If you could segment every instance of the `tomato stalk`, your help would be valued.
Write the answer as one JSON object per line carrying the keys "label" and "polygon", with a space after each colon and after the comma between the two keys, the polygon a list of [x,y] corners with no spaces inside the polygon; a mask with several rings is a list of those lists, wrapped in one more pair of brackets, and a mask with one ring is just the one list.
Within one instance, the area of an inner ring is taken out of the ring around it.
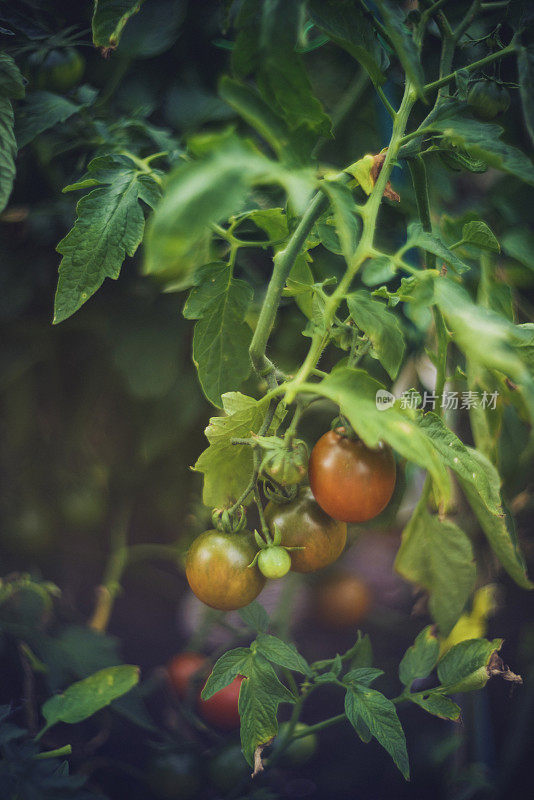
{"label": "tomato stalk", "polygon": [[396,114],[391,138],[382,168],[368,200],[361,210],[363,218],[363,229],[360,241],[343,277],[335,290],[326,300],[324,311],[324,331],[314,333],[309,351],[303,364],[294,379],[286,385],[286,402],[291,403],[315,367],[330,337],[330,330],[338,307],[346,295],[357,272],[373,251],[374,236],[377,218],[384,191],[396,159],[400,145],[416,95],[411,83],[407,80],[401,106]]}

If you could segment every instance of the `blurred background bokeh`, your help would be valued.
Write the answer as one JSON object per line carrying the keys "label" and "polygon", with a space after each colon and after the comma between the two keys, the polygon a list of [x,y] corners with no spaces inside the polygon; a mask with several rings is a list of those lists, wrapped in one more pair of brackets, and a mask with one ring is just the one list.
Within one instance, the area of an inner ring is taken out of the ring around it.
{"label": "blurred background bokeh", "polygon": [[[89,45],[90,3],[0,2],[0,24],[18,26],[18,34],[30,44],[37,25],[55,33],[73,26],[82,33],[77,47],[85,62],[84,83],[100,91],[102,118],[90,127],[80,115],[23,148],[17,160],[18,174],[9,206],[0,218],[0,575],[30,574],[35,582],[53,582],[62,592],[21,588],[0,609],[0,702],[13,704],[21,719],[28,686],[22,641],[50,668],[40,679],[52,689],[102,663],[111,651],[142,667],[145,688],[127,708],[111,710],[88,721],[73,756],[105,797],[138,800],[155,797],[145,782],[150,756],[163,744],[197,759],[201,775],[188,797],[222,797],[205,769],[222,744],[221,737],[192,731],[161,679],[161,668],[173,654],[192,646],[209,653],[247,639],[238,615],[225,621],[204,609],[188,591],[181,564],[149,559],[129,569],[106,636],[98,641],[80,631],[93,611],[95,586],[101,581],[113,527],[126,517],[131,542],[180,543],[182,548],[209,523],[209,511],[201,504],[201,476],[190,469],[205,446],[204,429],[213,411],[201,393],[191,356],[192,324],[182,318],[183,293],[161,294],[160,287],[140,275],[140,256],[127,260],[119,282],[110,281],[72,318],[54,328],[50,320],[59,259],[54,247],[73,222],[74,199],[60,190],[83,173],[89,154],[117,150],[137,136],[139,153],[166,150],[177,159],[188,133],[242,124],[217,96],[217,80],[228,67],[228,40],[224,32],[224,3],[148,0],[127,28],[119,48],[106,60]],[[402,711],[414,777],[407,785],[376,744],[363,745],[346,724],[325,731],[312,761],[283,769],[254,786],[255,797],[467,800],[471,798],[528,797],[534,741],[534,603],[485,557],[480,583],[496,584],[496,606],[479,633],[504,637],[503,659],[524,678],[523,688],[492,682],[480,694],[466,696],[461,725],[434,719],[413,708]],[[421,474],[407,469],[394,505],[375,525],[351,530],[351,548],[325,576],[293,576],[269,587],[259,599],[310,660],[334,655],[353,644],[358,626],[371,637],[376,662],[390,678],[385,690],[397,694],[395,671],[402,653],[428,620],[424,606],[392,569],[403,522],[421,484]],[[531,190],[497,173],[450,173],[436,156],[430,173],[434,208],[456,219],[468,207],[489,224],[504,244],[498,279],[511,288],[518,321],[533,321],[534,235],[529,231],[534,197]],[[338,167],[381,148],[389,135],[389,119],[346,52],[326,45],[310,53],[308,67],[317,92],[336,122],[336,138],[321,148],[320,161]],[[526,431],[516,414],[506,412],[499,448],[507,501],[517,513],[518,533],[534,574],[532,539],[532,463],[517,469]],[[322,583],[356,574],[368,584],[373,601],[363,620],[337,627],[318,611]],[[299,312],[289,299],[281,312],[270,351],[277,364],[291,372],[306,349]],[[411,357],[400,379],[405,387],[431,387],[433,370],[424,352],[428,318],[405,319]],[[399,242],[415,204],[405,174],[395,169],[393,182],[402,197],[399,207],[385,206],[380,229],[388,242]],[[507,117],[507,139],[529,151],[518,101],[514,64],[503,63],[500,78],[509,82],[513,109]],[[241,265],[259,300],[271,266],[267,253],[246,250]],[[310,702],[304,721],[311,723],[342,710],[339,694],[327,687]],[[304,418],[302,435],[310,444],[328,428],[333,410],[325,405]],[[341,259],[322,247],[313,252],[317,277],[341,271]],[[392,99],[399,97],[401,73],[385,87]],[[469,442],[468,421],[459,413],[455,426]],[[437,59],[437,38],[429,36],[427,57]],[[363,273],[363,282],[379,286],[383,277]],[[366,367],[383,378],[379,364],[367,358]],[[487,26],[499,24],[488,15]]]}

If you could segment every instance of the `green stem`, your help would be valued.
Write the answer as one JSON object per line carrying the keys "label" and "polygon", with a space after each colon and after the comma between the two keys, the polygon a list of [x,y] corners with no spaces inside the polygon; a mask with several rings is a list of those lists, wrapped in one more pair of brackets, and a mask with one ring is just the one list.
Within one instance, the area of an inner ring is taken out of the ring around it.
{"label": "green stem", "polygon": [[[462,68],[462,70],[473,71],[517,51],[516,44],[513,42],[501,50],[491,54],[467,66]],[[456,70],[435,81],[427,84],[424,87],[425,92],[432,91],[447,85],[455,78],[459,70]]]}
{"label": "green stem", "polygon": [[[419,218],[421,222],[423,230],[432,234],[432,224],[431,220],[426,169],[423,157],[420,155],[409,161],[409,165],[416,201]],[[431,269],[436,269],[436,255],[432,253],[426,253],[427,267]]]}
{"label": "green stem", "polygon": [[347,715],[343,713],[338,715],[334,716],[314,725],[308,727],[303,731],[299,731],[292,736],[292,741],[299,739],[312,734],[317,733],[329,727],[345,720],[347,720]]}
{"label": "green stem", "polygon": [[354,254],[348,263],[346,272],[334,292],[326,300],[323,317],[323,327],[313,334],[311,344],[305,360],[295,377],[286,386],[286,402],[290,404],[316,366],[321,354],[329,339],[330,331],[338,306],[345,297],[358,270],[367,258],[372,254],[376,222],[385,187],[395,162],[411,109],[415,101],[416,96],[411,84],[407,81],[402,102],[393,124],[393,132],[383,165],[369,198],[361,210],[363,221],[362,235]]}
{"label": "green stem", "polygon": [[272,541],[269,530],[266,520],[261,499],[259,491],[256,484],[254,487],[254,497],[258,512],[263,537],[268,544],[271,540]]}
{"label": "green stem", "polygon": [[276,386],[275,367],[265,354],[267,344],[275,319],[284,286],[297,257],[300,253],[307,237],[315,222],[328,205],[328,200],[322,192],[317,192],[284,249],[277,254],[274,260],[274,268],[249,350],[251,360],[254,368],[260,377],[266,378],[270,390]]}
{"label": "green stem", "polygon": [[121,592],[121,579],[128,560],[127,536],[130,514],[130,507],[125,505],[113,527],[111,537],[111,550],[102,583],[97,588],[97,602],[92,617],[88,624],[94,630],[102,633],[106,631],[116,597]]}
{"label": "green stem", "polygon": [[57,758],[70,755],[72,752],[72,746],[69,744],[62,747],[49,751],[41,752],[33,756],[34,760],[43,760],[48,759]]}
{"label": "green stem", "polygon": [[390,103],[383,90],[380,86],[376,86],[376,91],[384,106],[393,120],[396,116],[396,111]]}
{"label": "green stem", "polygon": [[463,20],[454,31],[454,39],[455,43],[458,42],[461,37],[469,27],[473,21],[477,14],[480,8],[481,0],[474,0],[468,10]]}

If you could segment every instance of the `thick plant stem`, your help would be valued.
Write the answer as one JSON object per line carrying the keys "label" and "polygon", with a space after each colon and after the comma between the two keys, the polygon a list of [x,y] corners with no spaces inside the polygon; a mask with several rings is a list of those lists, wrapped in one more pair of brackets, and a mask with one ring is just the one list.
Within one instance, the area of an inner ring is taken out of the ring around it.
{"label": "thick plant stem", "polygon": [[276,385],[275,367],[265,354],[267,344],[275,319],[284,286],[297,257],[303,248],[305,241],[315,222],[328,205],[328,201],[325,195],[319,191],[314,197],[291,237],[285,249],[277,254],[274,261],[274,268],[251,344],[249,350],[251,360],[254,368],[260,377],[266,378],[270,390]]}
{"label": "thick plant stem", "polygon": [[416,94],[410,83],[407,82],[402,102],[394,121],[392,135],[383,165],[367,203],[362,207],[363,227],[361,239],[343,277],[335,290],[326,301],[324,311],[324,326],[313,335],[310,348],[303,364],[295,377],[286,387],[286,402],[291,403],[299,389],[315,368],[322,352],[328,341],[331,328],[338,306],[346,295],[357,272],[367,258],[372,254],[376,221],[386,185],[395,162],[411,109],[416,99]]}

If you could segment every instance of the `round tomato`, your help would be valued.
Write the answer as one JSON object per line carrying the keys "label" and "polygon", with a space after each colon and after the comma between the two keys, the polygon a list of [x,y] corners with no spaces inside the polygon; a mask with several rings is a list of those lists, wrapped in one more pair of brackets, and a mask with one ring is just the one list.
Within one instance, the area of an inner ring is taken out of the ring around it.
{"label": "round tomato", "polygon": [[[314,754],[317,748],[317,739],[316,734],[312,733],[301,737],[292,741],[285,747],[280,757],[280,764],[290,766],[298,766],[307,762]],[[274,754],[279,748],[281,742],[287,731],[289,726],[289,722],[284,722],[279,727],[279,732],[277,737],[274,742],[273,749]],[[294,729],[294,734],[304,734],[309,727],[306,723],[297,722]]]}
{"label": "round tomato", "polygon": [[507,110],[510,104],[510,95],[505,87],[488,79],[483,79],[475,83],[470,89],[467,96],[467,103],[472,108],[475,115],[478,119],[488,120]]}
{"label": "round tomato", "polygon": [[196,757],[190,754],[167,753],[156,757],[150,763],[147,774],[149,786],[154,795],[162,800],[192,800],[197,797],[202,785],[200,766]]}
{"label": "round tomato", "polygon": [[285,548],[277,546],[272,546],[260,551],[258,558],[258,566],[261,572],[266,578],[273,579],[277,579],[282,577],[287,574],[291,567],[291,556]]}
{"label": "round tomato", "polygon": [[208,661],[206,657],[198,653],[192,652],[186,652],[174,656],[167,665],[167,671],[170,684],[177,694],[181,699],[185,698],[191,679],[198,677],[203,678],[208,670]]}
{"label": "round tomato", "polygon": [[208,770],[210,779],[216,789],[226,794],[246,777],[250,775],[250,768],[246,761],[238,744],[232,744],[219,751],[208,763]]}
{"label": "round tomato", "polygon": [[195,595],[208,606],[220,610],[234,610],[247,605],[258,596],[265,583],[265,578],[260,572],[257,566],[249,567],[258,552],[252,535],[248,532],[226,533],[215,530],[208,530],[193,541],[186,558],[186,575],[190,586]]}
{"label": "round tomato", "polygon": [[292,570],[298,572],[311,572],[322,568],[332,563],[339,557],[345,546],[347,533],[346,524],[333,519],[326,514],[315,501],[309,487],[301,487],[295,499],[289,504],[276,504],[271,501],[265,509],[265,517],[272,533],[277,528],[281,535],[281,545],[285,547],[298,547],[303,549],[290,551]]}
{"label": "round tomato", "polygon": [[231,683],[214,694],[207,700],[202,700],[199,696],[198,707],[198,712],[203,719],[210,724],[224,730],[231,730],[240,726],[240,718],[238,710],[238,705],[239,693],[243,676],[237,676]]}
{"label": "round tomato", "polygon": [[375,449],[368,448],[360,439],[350,439],[333,430],[321,436],[312,451],[309,464],[309,477],[311,489],[317,502],[325,512],[335,519],[347,522],[362,523],[375,517],[385,508],[392,496],[395,487],[396,475],[395,461],[391,449],[382,443]]}
{"label": "round tomato", "polygon": [[365,616],[370,606],[371,600],[370,591],[365,583],[355,576],[348,573],[339,573],[328,578],[317,588],[316,611],[318,620],[326,627],[345,628],[358,624]]}
{"label": "round tomato", "polygon": [[38,51],[31,54],[28,61],[32,83],[36,89],[62,93],[69,90],[78,84],[83,75],[85,67],[85,60],[76,49],[69,47]]}

